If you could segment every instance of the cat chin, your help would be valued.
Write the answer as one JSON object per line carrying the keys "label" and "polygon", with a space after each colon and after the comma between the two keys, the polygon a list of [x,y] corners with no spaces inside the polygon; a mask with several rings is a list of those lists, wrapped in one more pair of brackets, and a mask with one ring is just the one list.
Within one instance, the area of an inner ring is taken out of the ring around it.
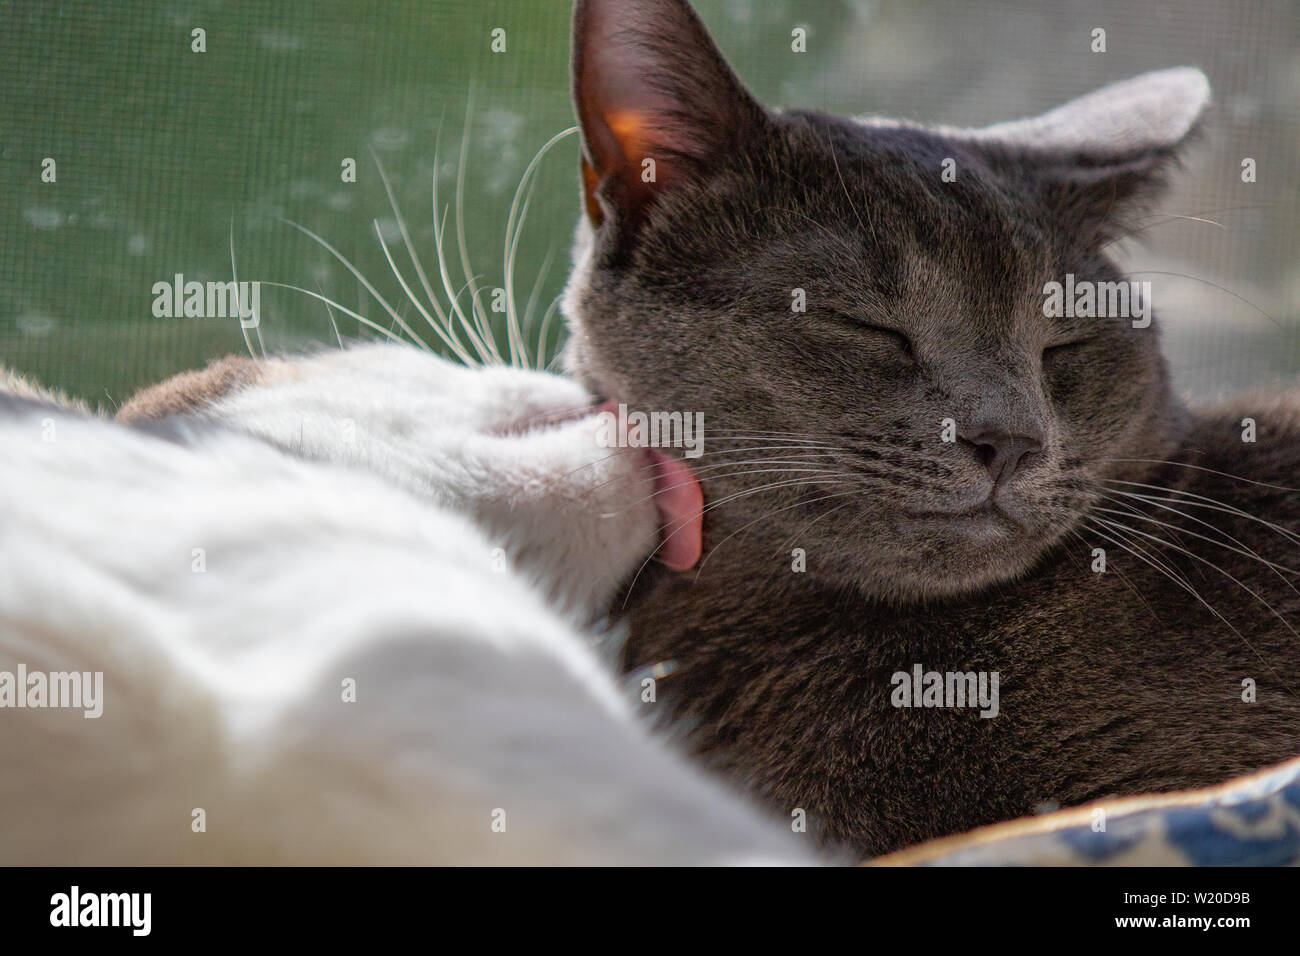
{"label": "cat chin", "polygon": [[948,537],[938,550],[933,540],[898,535],[894,549],[875,553],[868,564],[863,565],[861,555],[847,556],[842,568],[853,568],[847,583],[867,599],[894,606],[967,598],[1022,577],[1036,566],[1042,557],[1055,544],[1056,536],[1049,532],[1031,539],[1021,535],[1014,538],[1003,538],[1001,547]]}
{"label": "cat chin", "polygon": [[869,600],[893,607],[900,607],[963,599],[977,595],[990,588],[1021,578],[1036,562],[1028,561],[1019,569],[1009,572],[1002,570],[981,574],[968,568],[961,571],[948,568],[926,571],[919,569],[899,569],[890,574],[869,574],[855,582],[856,590]]}

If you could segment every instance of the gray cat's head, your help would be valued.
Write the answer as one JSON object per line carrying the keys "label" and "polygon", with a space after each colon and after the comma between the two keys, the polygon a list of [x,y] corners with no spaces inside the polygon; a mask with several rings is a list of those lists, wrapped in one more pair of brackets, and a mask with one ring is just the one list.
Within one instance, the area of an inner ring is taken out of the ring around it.
{"label": "gray cat's head", "polygon": [[[741,534],[726,547],[803,547],[822,572],[879,598],[910,599],[963,593],[1021,573],[1068,532],[1091,501],[1093,479],[1116,470],[1115,459],[1156,458],[1174,436],[1177,417],[1153,325],[1130,303],[1126,317],[1048,317],[1045,287],[1121,281],[1104,248],[1154,193],[1208,102],[1208,83],[1196,69],[1165,70],[1109,87],[1037,117],[974,131],[765,109],[746,92],[684,0],[577,0],[573,89],[583,136],[584,213],[566,307],[572,329],[568,365],[596,394],[645,410],[703,412],[706,455],[693,463],[712,504],[772,481],[783,484],[721,504],[706,523],[706,547],[761,516],[761,532]],[[749,556],[770,568],[775,554]],[[725,467],[727,460],[775,464]]]}

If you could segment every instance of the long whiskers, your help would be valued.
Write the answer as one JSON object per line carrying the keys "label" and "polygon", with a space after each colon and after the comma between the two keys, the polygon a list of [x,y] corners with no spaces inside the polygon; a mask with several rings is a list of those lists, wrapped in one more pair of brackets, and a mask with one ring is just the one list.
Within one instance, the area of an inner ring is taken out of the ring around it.
{"label": "long whiskers", "polygon": [[[1255,522],[1275,532],[1294,544],[1300,545],[1300,536],[1278,524],[1259,517],[1227,503],[1213,498],[1177,489],[1170,489],[1150,484],[1116,479],[1101,479],[1108,484],[1117,484],[1134,487],[1139,487],[1162,493],[1158,496],[1127,493],[1138,499],[1154,501],[1158,500],[1186,506],[1224,512],[1243,519]],[[1169,497],[1174,493],[1181,497]]]}
{"label": "long whiskers", "polygon": [[[1168,529],[1179,535],[1187,535],[1255,560],[1275,571],[1291,574],[1300,574],[1294,569],[1270,561],[1251,549],[1243,547],[1235,547],[1225,542],[1156,518],[1131,508],[1122,510],[1094,505],[1091,511],[1107,513],[1124,517],[1132,518]],[[1239,545],[1238,540],[1216,528],[1215,530]]]}
{"label": "long whiskers", "polygon": [[[1131,535],[1136,535],[1149,540],[1163,547],[1171,549],[1207,566],[1227,578],[1252,597],[1266,609],[1294,636],[1300,639],[1300,634],[1291,623],[1260,595],[1239,579],[1218,565],[1188,549],[1160,537],[1108,519],[1094,517],[1093,520],[1113,529],[1121,529]],[[1242,636],[1242,640],[1259,656],[1252,645]],[[1208,603],[1201,599],[1202,603],[1209,607]],[[1221,614],[1216,611],[1216,615],[1223,619]],[[1234,628],[1234,632],[1242,635]]]}
{"label": "long whiskers", "polygon": [[[729,534],[716,544],[700,562],[695,577],[697,581],[705,566],[714,554],[728,541],[742,532],[768,519],[774,515],[799,507],[803,507],[823,501],[848,496],[859,496],[866,493],[866,488],[857,488],[853,490],[804,500],[769,511],[748,522]],[[863,484],[858,480],[860,476],[841,476],[855,484]],[[818,519],[804,526],[804,530]],[[816,482],[819,484],[836,482]],[[840,509],[832,509],[827,514]],[[853,503],[847,501],[845,505]],[[823,514],[819,518],[827,515]]]}
{"label": "long whiskers", "polygon": [[[1143,605],[1158,622],[1160,618],[1140,591],[1119,568],[1115,567],[1115,572],[1125,586]],[[1091,551],[1092,543],[1087,541],[1077,529],[1071,528],[1066,531],[1066,536],[1076,540]],[[1083,566],[1075,555],[1067,549],[1063,549],[1082,572]]]}
{"label": "long whiskers", "polygon": [[287,289],[321,301],[347,315],[368,328],[396,342],[405,342],[402,338],[384,327],[336,301],[318,293],[295,285],[265,280],[261,280],[262,285]]}
{"label": "long whiskers", "polygon": [[1280,330],[1284,329],[1282,324],[1268,312],[1240,294],[1222,285],[1201,277],[1184,273],[1166,271],[1146,270],[1140,270],[1124,274],[1124,278],[1141,275],[1157,275],[1182,278],[1203,283],[1229,295],[1253,309],[1266,318]]}
{"label": "long whiskers", "polygon": [[[860,475],[845,474],[837,477],[809,479],[805,478],[770,482],[729,495],[705,506],[703,514],[732,501],[765,491],[794,486],[812,486],[828,484],[861,483]],[[642,572],[669,540],[686,527],[688,520],[679,520],[675,522],[669,522],[658,529],[663,538],[653,552],[643,561],[628,586],[623,606],[625,609],[628,600]],[[668,530],[674,524],[678,526]],[[860,489],[854,493],[862,493]],[[812,502],[800,502],[806,504]]]}
{"label": "long whiskers", "polygon": [[1106,499],[1120,504],[1126,509],[1122,512],[1111,509],[1094,506],[1094,510],[1125,514],[1172,530],[1180,534],[1186,534],[1199,539],[1253,559],[1275,571],[1279,576],[1293,590],[1297,589],[1280,572],[1298,576],[1300,571],[1270,561],[1229,533],[1207,522],[1167,505],[1157,502],[1149,502],[1155,506],[1210,529],[1225,538],[1237,547],[1199,533],[1150,516],[1110,495],[1101,495]]}
{"label": "long whiskers", "polygon": [[[1267,488],[1300,494],[1300,489],[1250,479],[1226,472],[1189,463],[1162,459],[1130,458],[1098,459],[1102,461],[1121,463],[1145,463],[1181,467],[1208,473],[1245,483]],[[1173,491],[1174,489],[1162,489]]]}
{"label": "long whiskers", "polygon": [[[374,150],[370,150],[400,235],[424,298],[420,298],[395,261],[378,219],[372,223],[379,247],[407,301],[420,315],[444,352],[466,366],[497,365],[543,369],[553,362],[552,322],[562,297],[552,298],[538,323],[536,315],[555,252],[551,248],[535,277],[521,315],[515,291],[516,266],[522,234],[541,162],[556,144],[578,131],[573,126],[554,135],[532,156],[519,181],[509,211],[503,242],[504,333],[508,359],[498,348],[491,317],[469,259],[465,209],[466,184],[473,96],[466,112],[456,173],[456,193],[449,209],[441,208],[438,179],[441,169],[441,130],[436,141],[430,194],[437,272],[447,304],[445,308],[420,258],[392,186],[392,182]],[[321,291],[314,294],[293,284],[268,282],[262,284],[311,295],[366,327],[426,351],[432,350],[428,343],[352,261],[318,233],[296,221],[280,219],[312,239],[346,269],[370,298],[378,304],[401,336],[362,315],[362,304],[349,310]],[[454,212],[455,243],[464,285],[456,291],[445,250],[448,212]],[[257,356],[246,326],[242,329],[249,355]],[[233,273],[235,264],[232,218],[230,240]],[[259,346],[264,356],[260,327],[256,327]],[[468,303],[461,305],[461,292],[468,292]]]}
{"label": "long whiskers", "polygon": [[1294,692],[1289,683],[1268,662],[1242,633],[1212,605],[1201,596],[1199,592],[1184,579],[1168,571],[1158,563],[1129,547],[1120,540],[1085,519],[1084,526],[1100,537],[1109,541],[1160,572],[1188,593],[1239,638],[1261,663],[1279,682],[1288,693],[1294,696]]}
{"label": "long whiskers", "polygon": [[[406,250],[431,306],[437,316],[436,322],[413,293],[392,258],[383,237],[378,220],[374,222],[377,239],[394,275],[409,299],[416,307],[430,328],[465,365],[472,367],[477,364],[463,346],[439,304],[411,239],[389,180],[377,155],[372,149],[371,154],[377,169]],[[471,340],[476,347],[481,343]]]}
{"label": "long whiskers", "polygon": [[[236,303],[236,313],[239,318],[242,336],[251,357],[255,359],[258,357],[253,349],[248,332],[248,328],[243,319],[242,305],[239,301],[239,290],[234,245],[234,218],[232,213],[230,228],[230,254],[232,274],[232,279],[234,284]],[[258,335],[259,347],[262,346],[259,321]],[[264,346],[261,353],[265,355]]]}
{"label": "long whiskers", "polygon": [[[740,460],[729,460],[702,467],[691,467],[692,474],[699,480],[703,482],[750,473],[743,470],[724,474],[709,474],[718,470],[749,464],[773,464],[806,465],[831,464],[827,462],[816,462],[816,458],[837,458],[842,456],[836,454],[803,453],[796,457],[784,457],[780,455],[761,458]],[[638,468],[633,473],[637,475],[658,470],[660,466],[658,462],[652,462]],[[612,456],[607,456],[593,463],[589,463],[568,473],[571,476],[584,468],[609,460]],[[591,491],[596,491],[613,481],[621,480],[622,476],[616,476],[593,487]],[[753,451],[764,450],[763,445],[756,448],[744,449],[735,449],[731,451]],[[726,453],[723,451],[712,452],[710,457]],[[780,449],[779,445],[771,450]]]}
{"label": "long whiskers", "polygon": [[523,330],[520,326],[515,305],[513,285],[514,263],[531,195],[536,183],[535,173],[541,161],[554,145],[577,132],[577,127],[571,127],[554,135],[539,149],[521,177],[514,196],[507,222],[504,253],[505,289],[508,323],[508,338],[511,344],[512,359],[517,366],[526,367],[527,357]]}
{"label": "long whiskers", "polygon": [[[357,280],[361,285],[381,306],[388,315],[405,331],[409,328],[395,309],[375,288],[352,262],[324,238],[307,227],[288,219],[279,220],[298,230],[314,240],[344,266]],[[297,287],[288,284],[268,282],[263,284],[293,289],[311,294]],[[355,317],[357,315],[334,302],[335,306]],[[375,323],[367,321],[368,327],[379,328]],[[401,340],[396,336],[389,336],[394,339]]]}

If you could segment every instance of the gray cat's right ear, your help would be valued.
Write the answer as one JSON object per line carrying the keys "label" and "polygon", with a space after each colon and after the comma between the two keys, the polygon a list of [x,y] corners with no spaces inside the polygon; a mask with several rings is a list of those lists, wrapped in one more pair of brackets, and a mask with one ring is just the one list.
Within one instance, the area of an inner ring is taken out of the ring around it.
{"label": "gray cat's right ear", "polygon": [[1210,100],[1210,86],[1203,72],[1193,68],[1174,68],[1147,73],[1076,98],[1037,117],[956,133],[960,138],[980,143],[996,165],[1010,166],[1041,184],[1046,199],[1054,208],[1099,227],[1132,202],[1152,195],[1162,183],[1162,174],[1195,130]]}
{"label": "gray cat's right ear", "polygon": [[612,218],[622,233],[633,227],[663,192],[706,175],[711,166],[763,121],[764,112],[733,73],[686,0],[576,0],[573,25],[573,97],[582,134],[582,173],[586,213],[597,228]]}

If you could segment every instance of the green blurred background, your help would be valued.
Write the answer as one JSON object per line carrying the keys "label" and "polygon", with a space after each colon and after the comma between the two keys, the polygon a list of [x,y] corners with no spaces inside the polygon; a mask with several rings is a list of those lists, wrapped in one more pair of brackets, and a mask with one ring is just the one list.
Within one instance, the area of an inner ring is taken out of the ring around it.
{"label": "green blurred background", "polygon": [[[515,185],[539,146],[573,123],[567,88],[569,0],[426,0],[422,2],[171,0],[57,2],[0,0],[0,362],[111,410],[139,386],[246,346],[234,319],[154,318],[152,286],[179,273],[197,281],[229,280],[231,233],[241,279],[281,282],[317,290],[389,329],[394,323],[334,257],[280,219],[300,221],[347,255],[415,329],[421,327],[374,238],[375,219],[409,281],[415,284],[371,151],[382,161],[425,267],[435,269],[431,184],[440,129],[438,180],[443,204],[453,200],[463,128],[469,130],[464,201],[468,254],[480,286],[503,285],[503,235]],[[911,0],[698,0],[697,7],[741,76],[768,103],[977,126],[1039,111],[1104,83],[1153,68],[1189,64],[1205,68],[1217,92],[1211,125],[1163,210],[1183,217],[1157,220],[1120,254],[1131,269],[1182,274],[1151,277],[1180,388],[1206,398],[1298,375],[1300,284],[1300,4],[1275,3]],[[516,263],[516,295],[524,302],[548,255],[555,264],[538,288],[542,308],[561,291],[577,208],[576,139],[569,137],[543,161]],[[263,287],[261,331],[268,351],[335,341],[322,303],[290,290]],[[792,53],[789,32],[798,25],[808,30],[808,53]],[[377,335],[338,313],[344,339]],[[1240,182],[1243,157],[1258,160],[1258,182]],[[1107,52],[1091,52],[1091,30],[1107,29]],[[357,160],[357,183],[340,181],[343,158]],[[40,181],[45,156],[57,161],[57,183]],[[191,52],[191,30],[206,30],[206,53]],[[492,30],[506,30],[506,53],[491,51]],[[449,263],[463,285],[451,233]]]}

